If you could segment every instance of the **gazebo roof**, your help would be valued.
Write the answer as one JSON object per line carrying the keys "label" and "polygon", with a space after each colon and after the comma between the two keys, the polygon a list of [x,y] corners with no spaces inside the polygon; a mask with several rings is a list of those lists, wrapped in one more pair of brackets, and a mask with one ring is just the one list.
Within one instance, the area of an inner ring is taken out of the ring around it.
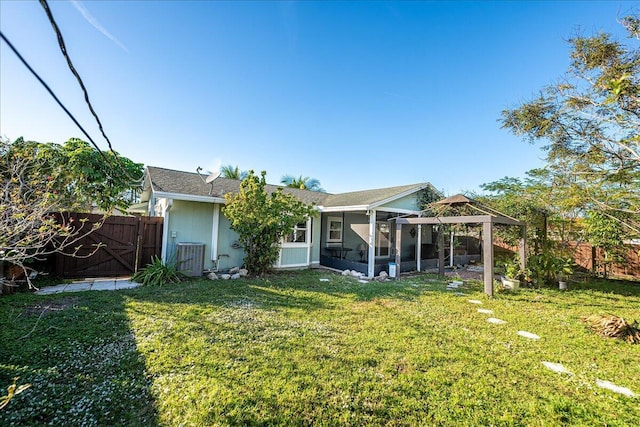
{"label": "gazebo roof", "polygon": [[461,194],[457,194],[435,202],[432,204],[439,205],[448,205],[461,204],[474,203],[475,201]]}
{"label": "gazebo roof", "polygon": [[427,216],[438,219],[437,223],[468,223],[487,222],[486,217],[482,220],[477,219],[488,216],[492,219],[488,222],[516,225],[524,225],[524,223],[512,217],[487,206],[475,200],[460,194],[458,194],[432,203],[429,209],[425,210],[432,214]]}

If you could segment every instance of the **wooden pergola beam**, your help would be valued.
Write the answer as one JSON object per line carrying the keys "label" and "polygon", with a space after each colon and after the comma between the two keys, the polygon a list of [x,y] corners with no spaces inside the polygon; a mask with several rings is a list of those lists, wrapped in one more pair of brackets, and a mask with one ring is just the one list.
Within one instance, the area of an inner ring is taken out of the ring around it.
{"label": "wooden pergola beam", "polygon": [[499,217],[488,215],[466,215],[468,216],[440,217],[427,217],[405,218],[396,218],[396,224],[410,224],[414,225],[419,224],[428,224],[432,225],[447,224],[482,224],[488,222],[494,224],[498,224],[524,226],[523,222],[504,217]]}

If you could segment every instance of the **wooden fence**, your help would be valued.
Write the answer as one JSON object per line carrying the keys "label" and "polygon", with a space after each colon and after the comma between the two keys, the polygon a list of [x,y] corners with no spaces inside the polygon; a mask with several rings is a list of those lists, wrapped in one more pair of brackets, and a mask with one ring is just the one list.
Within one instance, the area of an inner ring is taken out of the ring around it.
{"label": "wooden fence", "polygon": [[[75,256],[56,255],[56,275],[63,278],[107,277],[127,276],[132,274],[149,263],[154,255],[160,256],[162,241],[163,218],[159,217],[123,216],[113,216],[105,218],[101,227],[85,236],[76,246],[82,245]],[[86,227],[103,220],[102,215],[72,213],[67,215],[77,224],[81,221],[86,221]],[[100,245],[99,249],[95,251],[96,245]]]}
{"label": "wooden fence", "polygon": [[[575,243],[571,246],[574,248],[574,260],[580,267],[599,274],[605,274],[605,254],[603,249],[595,247],[588,243]],[[610,264],[606,266],[606,273],[608,276],[621,277],[640,277],[640,245],[630,244],[625,246],[623,261]]]}

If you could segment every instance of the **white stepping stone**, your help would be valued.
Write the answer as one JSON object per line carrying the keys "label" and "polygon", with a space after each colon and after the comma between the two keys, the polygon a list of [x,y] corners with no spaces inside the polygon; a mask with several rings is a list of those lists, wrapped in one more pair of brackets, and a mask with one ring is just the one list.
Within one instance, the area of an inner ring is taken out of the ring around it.
{"label": "white stepping stone", "polygon": [[541,338],[537,335],[526,331],[519,331],[516,333],[520,336],[531,339],[535,340],[539,340]]}
{"label": "white stepping stone", "polygon": [[357,281],[360,283],[366,284],[369,283],[368,281],[360,279],[360,280]]}
{"label": "white stepping stone", "polygon": [[565,368],[562,364],[550,362],[543,361],[542,364],[549,369],[555,372],[560,373],[566,373],[568,374],[573,375],[573,373]]}
{"label": "white stepping stone", "polygon": [[492,317],[487,319],[488,322],[494,324],[505,324],[506,322],[506,321],[496,318],[495,318]]}
{"label": "white stepping stone", "polygon": [[482,301],[473,299],[470,299],[466,301],[470,302],[468,303],[475,304],[482,304]]}
{"label": "white stepping stone", "polygon": [[631,397],[635,397],[637,394],[630,390],[629,388],[618,386],[611,382],[603,380],[597,379],[595,384],[601,387],[610,390],[617,393],[625,395]]}
{"label": "white stepping stone", "polygon": [[453,294],[460,296],[466,296],[467,294],[463,292],[456,292]]}
{"label": "white stepping stone", "polygon": [[324,282],[328,282],[331,281],[327,278],[320,278],[319,281]]}
{"label": "white stepping stone", "polygon": [[477,312],[483,314],[494,314],[493,310],[488,309],[484,309],[481,308],[477,309]]}

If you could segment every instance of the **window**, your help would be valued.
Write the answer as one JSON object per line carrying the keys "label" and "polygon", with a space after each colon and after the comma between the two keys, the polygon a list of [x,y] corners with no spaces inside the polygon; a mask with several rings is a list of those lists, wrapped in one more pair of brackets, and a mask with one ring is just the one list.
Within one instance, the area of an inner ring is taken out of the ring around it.
{"label": "window", "polygon": [[327,242],[342,242],[342,231],[343,223],[341,218],[335,217],[328,217],[327,236]]}
{"label": "window", "polygon": [[388,257],[390,254],[390,248],[391,244],[390,235],[390,226],[388,222],[376,222],[376,240],[375,255],[378,257]]}
{"label": "window", "polygon": [[285,236],[284,242],[289,243],[307,243],[307,222],[301,222],[296,225],[291,233]]}

